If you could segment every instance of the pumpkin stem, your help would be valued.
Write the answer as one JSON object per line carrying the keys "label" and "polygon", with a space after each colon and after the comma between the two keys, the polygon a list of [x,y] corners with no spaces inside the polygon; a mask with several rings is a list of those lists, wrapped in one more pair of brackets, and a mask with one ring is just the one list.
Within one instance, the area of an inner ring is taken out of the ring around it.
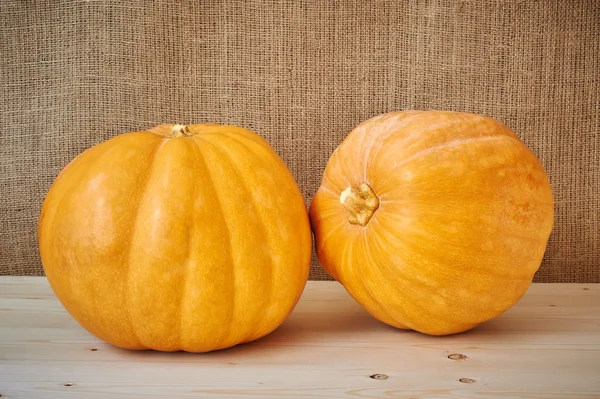
{"label": "pumpkin stem", "polygon": [[359,186],[350,186],[343,191],[340,196],[340,202],[349,210],[349,222],[352,224],[357,224],[365,227],[379,206],[379,199],[370,185],[364,182]]}
{"label": "pumpkin stem", "polygon": [[189,126],[176,124],[172,126],[171,131],[169,137],[185,137],[193,135],[190,131],[188,127]]}

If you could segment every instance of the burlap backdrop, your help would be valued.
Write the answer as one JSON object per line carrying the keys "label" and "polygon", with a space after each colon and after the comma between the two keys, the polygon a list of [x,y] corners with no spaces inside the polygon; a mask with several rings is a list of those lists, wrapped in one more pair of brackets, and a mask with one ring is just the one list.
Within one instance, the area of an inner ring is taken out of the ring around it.
{"label": "burlap backdrop", "polygon": [[[289,0],[277,1],[4,1],[0,3],[1,126],[0,147],[0,274],[42,275],[36,244],[36,226],[43,197],[59,170],[80,151],[122,132],[147,128],[162,122],[192,123],[206,121],[239,125],[260,132],[276,149],[293,172],[308,203],[315,192],[328,157],[347,133],[359,122],[380,113],[400,109],[443,109],[468,111],[492,116],[511,126],[538,155],[548,170],[556,197],[556,226],[537,282],[600,282],[599,220],[600,206],[600,6],[598,1],[365,1],[305,2]],[[315,260],[311,275],[314,280],[327,277]]]}

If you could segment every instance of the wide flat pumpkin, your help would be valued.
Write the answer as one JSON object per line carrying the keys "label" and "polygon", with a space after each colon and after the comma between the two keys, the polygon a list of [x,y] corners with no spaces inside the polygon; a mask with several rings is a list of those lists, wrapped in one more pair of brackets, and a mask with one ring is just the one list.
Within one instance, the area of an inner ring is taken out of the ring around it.
{"label": "wide flat pumpkin", "polygon": [[228,347],[257,339],[273,331],[289,314],[299,299],[307,280],[311,253],[311,235],[305,202],[290,172],[268,143],[255,133],[238,127],[211,125],[162,125],[150,130],[122,134],[85,151],[73,160],[57,177],[44,202],[39,225],[39,246],[44,269],[53,290],[68,312],[89,332],[117,346],[132,349],[180,350],[202,352]]}
{"label": "wide flat pumpkin", "polygon": [[326,270],[344,286],[350,294],[376,318],[395,327],[436,335],[463,332],[499,315],[513,305],[524,295],[540,265],[553,224],[553,196],[547,175],[539,160],[508,127],[491,118],[473,114],[439,111],[403,111],[381,115],[364,122],[351,132],[331,157],[326,167],[321,186],[311,202],[310,213],[319,259]]}

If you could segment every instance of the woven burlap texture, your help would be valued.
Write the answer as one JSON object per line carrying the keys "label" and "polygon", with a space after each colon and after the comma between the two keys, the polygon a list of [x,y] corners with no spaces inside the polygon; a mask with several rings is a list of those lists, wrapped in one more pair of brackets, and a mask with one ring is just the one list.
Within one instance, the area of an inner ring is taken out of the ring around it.
{"label": "woven burlap texture", "polygon": [[[58,171],[80,151],[120,133],[147,128],[163,122],[191,123],[208,122],[239,125],[254,130],[266,138],[289,165],[308,203],[316,190],[329,155],[357,123],[378,114],[398,109],[445,109],[487,114],[509,125],[539,157],[549,173],[556,199],[555,228],[536,282],[600,282],[600,138],[600,3],[594,0],[553,2],[521,1],[291,1],[19,1],[0,2],[0,116],[0,274],[38,275],[43,273],[37,249],[37,223],[42,200]],[[311,279],[328,278],[314,258]]]}

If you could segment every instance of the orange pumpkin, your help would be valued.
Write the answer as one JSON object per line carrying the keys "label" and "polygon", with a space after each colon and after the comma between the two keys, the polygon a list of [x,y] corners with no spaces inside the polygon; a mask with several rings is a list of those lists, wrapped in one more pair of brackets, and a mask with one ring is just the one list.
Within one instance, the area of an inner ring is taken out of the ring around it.
{"label": "orange pumpkin", "polygon": [[321,185],[310,206],[310,216],[315,237],[318,257],[325,268],[373,317],[393,326],[434,335],[441,335],[463,332],[499,315],[513,305],[524,295],[540,265],[553,224],[553,198],[546,172],[536,157],[509,128],[494,119],[474,114],[437,111],[404,111],[381,115],[364,122],[354,129],[329,159]]}
{"label": "orange pumpkin", "polygon": [[73,160],[57,177],[44,202],[39,225],[39,247],[45,272],[53,290],[68,312],[89,332],[119,347],[133,349],[204,352],[228,347],[260,338],[278,327],[297,303],[307,280],[311,254],[311,234],[305,202],[290,172],[268,143],[253,132],[233,126],[203,125],[162,125],[147,131],[122,134],[85,151]]}

